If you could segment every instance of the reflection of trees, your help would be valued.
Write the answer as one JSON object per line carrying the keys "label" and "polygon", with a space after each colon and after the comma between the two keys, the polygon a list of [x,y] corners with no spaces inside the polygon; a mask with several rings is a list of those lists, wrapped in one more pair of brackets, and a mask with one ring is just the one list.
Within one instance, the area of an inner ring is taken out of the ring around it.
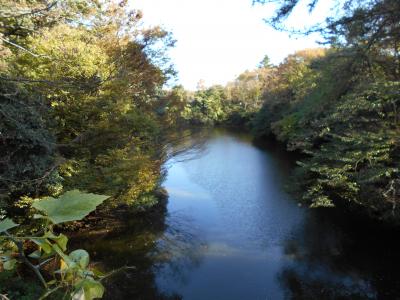
{"label": "reflection of trees", "polygon": [[173,278],[175,282],[185,283],[187,281],[187,277],[191,270],[198,267],[201,263],[202,259],[203,249],[207,248],[205,242],[199,239],[194,232],[191,220],[182,215],[176,215],[170,217],[174,220],[166,230],[163,236],[158,241],[158,246],[153,254],[156,262],[155,267],[158,273],[169,278]]}
{"label": "reflection of trees", "polygon": [[206,149],[205,145],[209,137],[211,131],[208,129],[200,129],[188,129],[181,131],[175,131],[171,133],[166,137],[166,141],[165,145],[163,149],[163,153],[164,161],[168,161],[169,159],[174,158],[173,163],[194,159],[198,157],[203,154]]}
{"label": "reflection of trees", "polygon": [[123,271],[111,277],[105,282],[106,288],[106,293],[104,299],[181,299],[176,295],[169,297],[161,294],[157,289],[155,282],[155,275],[152,269],[153,263],[152,258],[147,254],[153,251],[157,244],[156,241],[163,233],[166,227],[165,223],[166,207],[165,201],[151,211],[143,215],[135,215],[134,217],[124,216],[125,225],[121,228],[110,228],[111,232],[93,237],[80,237],[75,242],[79,247],[83,247],[88,250],[92,257],[92,260],[99,262],[99,268],[106,271],[120,268],[122,266],[134,266],[136,269]]}
{"label": "reflection of trees", "polygon": [[87,249],[91,255],[93,261],[99,262],[98,267],[105,271],[117,269],[123,266],[135,266],[134,270],[124,270],[114,275],[105,282],[106,292],[105,299],[182,299],[178,294],[167,295],[157,289],[156,276],[162,268],[181,280],[184,280],[185,271],[197,266],[200,262],[200,256],[198,252],[202,244],[192,232],[190,220],[174,216],[174,223],[166,226],[166,201],[149,212],[126,219],[125,227],[114,229],[110,227],[110,232],[95,236],[81,236],[74,239],[74,244]]}
{"label": "reflection of trees", "polygon": [[[106,288],[105,299],[182,299],[179,295],[166,295],[159,291],[156,282],[156,275],[162,270],[180,280],[184,280],[185,274],[184,270],[188,270],[198,265],[200,261],[198,250],[201,248],[201,244],[193,233],[190,220],[186,220],[181,216],[174,216],[174,222],[170,225],[166,225],[167,201],[162,201],[146,213],[131,216],[127,213],[121,212],[121,219],[116,227],[113,222],[109,224],[106,219],[99,223],[103,230],[100,234],[92,235],[87,236],[83,234],[74,239],[74,245],[87,249],[91,255],[93,261],[97,261],[99,269],[106,271],[114,270],[124,266],[134,266],[135,269],[124,270],[114,275],[105,282]],[[206,130],[186,130],[172,133],[166,138],[168,145],[165,149],[161,149],[165,162],[172,157],[175,162],[192,159],[205,152],[205,144],[210,131]],[[106,232],[103,227],[108,227]],[[110,223],[116,220],[110,219]]]}
{"label": "reflection of trees", "polygon": [[282,283],[287,289],[287,298],[295,300],[320,300],[325,299],[350,299],[355,300],[360,299],[374,299],[375,297],[374,293],[369,292],[369,288],[367,283],[357,283],[345,284],[336,281],[332,278],[327,279],[318,277],[318,275],[313,275],[306,271],[300,271],[292,269],[286,269],[281,273],[280,278]]}
{"label": "reflection of trees", "polygon": [[278,162],[279,166],[279,170],[285,175],[285,179],[293,171],[293,167],[296,165],[296,161],[300,159],[301,155],[300,153],[292,152],[287,151],[286,145],[281,143],[274,139],[275,138],[270,137],[269,139],[259,139],[251,141],[254,146],[265,151],[272,157],[274,161]]}
{"label": "reflection of trees", "polygon": [[284,250],[286,255],[294,260],[294,264],[286,267],[279,277],[280,281],[287,291],[288,299],[396,299],[400,293],[400,280],[397,268],[400,264],[400,246],[393,237],[398,235],[398,233],[383,230],[375,224],[369,224],[362,220],[338,210],[327,210],[311,211],[296,240],[287,241]]}

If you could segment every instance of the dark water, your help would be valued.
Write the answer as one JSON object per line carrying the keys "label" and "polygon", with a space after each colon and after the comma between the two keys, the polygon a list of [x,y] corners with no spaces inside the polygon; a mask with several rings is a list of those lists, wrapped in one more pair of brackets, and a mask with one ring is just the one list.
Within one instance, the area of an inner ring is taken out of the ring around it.
{"label": "dark water", "polygon": [[289,184],[288,177],[291,167],[291,158],[281,149],[272,145],[255,146],[248,135],[216,130],[210,133],[201,146],[170,159],[166,164],[168,171],[164,185],[169,195],[167,207],[143,219],[130,220],[125,230],[88,240],[83,245],[104,268],[111,269],[124,265],[136,266],[135,270],[122,272],[107,283],[107,299],[261,299],[400,299],[400,248],[397,243],[398,233],[378,230],[373,224],[366,224],[361,221],[334,210],[310,210],[299,206],[296,200],[285,192],[284,185]]}

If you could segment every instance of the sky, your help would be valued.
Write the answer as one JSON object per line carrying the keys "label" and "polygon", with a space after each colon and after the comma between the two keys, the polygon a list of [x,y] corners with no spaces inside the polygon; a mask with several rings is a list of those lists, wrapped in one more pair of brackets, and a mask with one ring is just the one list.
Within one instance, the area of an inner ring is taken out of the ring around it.
{"label": "sky", "polygon": [[[176,46],[170,50],[169,55],[178,73],[177,84],[182,84],[186,89],[195,90],[199,80],[203,80],[206,86],[217,84],[224,84],[235,79],[242,71],[254,69],[266,54],[274,64],[280,63],[287,55],[299,50],[307,48],[318,47],[316,40],[321,39],[317,36],[291,38],[288,33],[276,31],[267,25],[263,19],[273,14],[273,6],[252,5],[252,0],[130,0],[130,7],[142,10],[144,16],[143,21],[145,25],[160,25],[173,33],[173,37],[177,40]],[[329,9],[320,4],[310,16],[304,7],[299,7],[288,20],[288,24],[300,28],[323,20]]]}

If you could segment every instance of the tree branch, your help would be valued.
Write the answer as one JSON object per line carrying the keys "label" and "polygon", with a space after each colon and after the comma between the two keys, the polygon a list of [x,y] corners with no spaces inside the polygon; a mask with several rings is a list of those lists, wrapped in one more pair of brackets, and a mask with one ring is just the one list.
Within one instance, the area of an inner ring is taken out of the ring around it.
{"label": "tree branch", "polygon": [[9,44],[17,48],[29,53],[30,54],[35,57],[44,57],[44,55],[41,55],[34,53],[31,51],[19,45],[8,40],[3,38],[0,35],[0,39]]}
{"label": "tree branch", "polygon": [[6,231],[5,232],[5,233],[10,240],[15,243],[16,247],[17,245],[19,255],[23,262],[32,269],[39,279],[45,288],[47,289],[48,287],[46,282],[39,270],[39,269],[30,262],[25,255],[22,242],[17,240],[11,235]]}

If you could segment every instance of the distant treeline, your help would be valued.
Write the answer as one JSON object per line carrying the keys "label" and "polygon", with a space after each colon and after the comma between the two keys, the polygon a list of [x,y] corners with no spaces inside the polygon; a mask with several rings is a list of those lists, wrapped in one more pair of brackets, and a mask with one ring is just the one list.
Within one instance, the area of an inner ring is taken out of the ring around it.
{"label": "distant treeline", "polygon": [[[288,150],[302,152],[306,158],[299,162],[294,179],[297,193],[307,203],[313,207],[321,206],[348,205],[367,213],[376,218],[398,222],[400,218],[400,9],[400,2],[393,0],[374,1],[348,1],[346,14],[335,19],[330,19],[325,27],[320,29],[328,44],[325,48],[303,50],[290,55],[278,66],[271,65],[267,56],[255,70],[244,72],[234,81],[226,85],[200,89],[194,93],[186,92],[179,86],[171,90],[168,96],[172,103],[181,103],[178,119],[175,111],[166,110],[166,116],[196,124],[219,124],[244,126],[252,130],[256,137],[273,137],[286,144]],[[283,12],[278,10],[274,25],[278,25]],[[294,6],[300,1],[290,1]]]}

